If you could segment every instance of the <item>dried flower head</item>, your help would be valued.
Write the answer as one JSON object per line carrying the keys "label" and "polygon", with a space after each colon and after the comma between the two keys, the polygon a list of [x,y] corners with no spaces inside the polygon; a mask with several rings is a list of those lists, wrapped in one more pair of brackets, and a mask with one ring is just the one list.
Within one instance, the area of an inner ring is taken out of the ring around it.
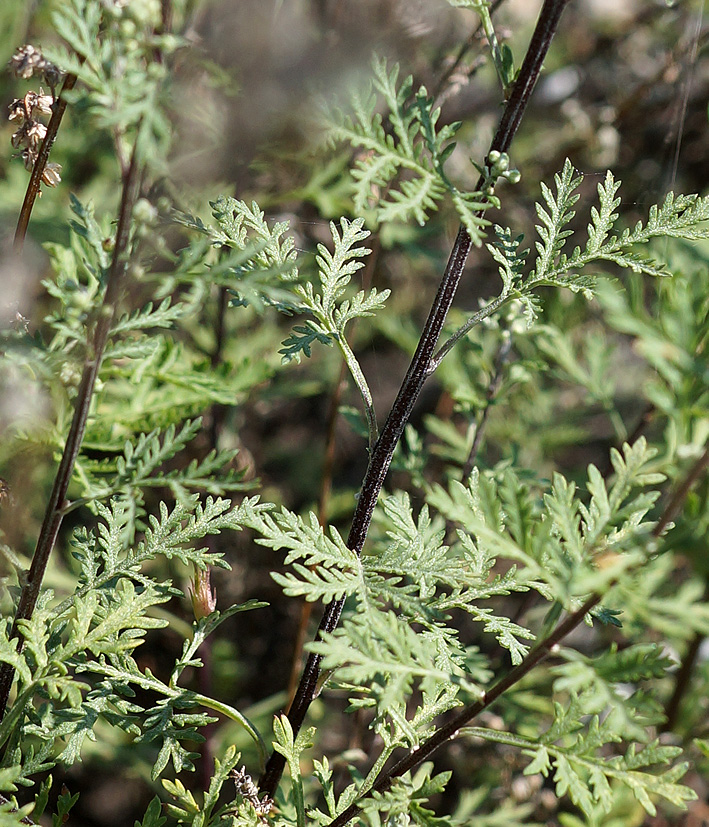
{"label": "dried flower head", "polygon": [[259,799],[258,789],[252,779],[246,772],[244,766],[238,770],[232,770],[231,777],[235,784],[235,792],[237,800],[237,805],[242,802],[248,802],[254,809],[256,814],[263,823],[267,823],[266,819],[273,808],[274,804],[273,800],[266,796],[262,799]]}
{"label": "dried flower head", "polygon": [[21,156],[23,160],[25,168],[30,172],[33,170],[35,163],[37,159],[37,152],[26,147],[23,151]]}
{"label": "dried flower head", "polygon": [[40,85],[38,93],[32,92],[28,92],[25,98],[26,106],[28,106],[32,114],[53,115],[54,96],[45,94],[44,90]]}
{"label": "dried flower head", "polygon": [[12,104],[9,105],[10,113],[8,116],[8,120],[20,119],[20,121],[24,120],[27,116],[27,109],[24,98],[14,100]]}
{"label": "dried flower head", "polygon": [[47,133],[47,127],[39,121],[28,121],[20,129],[24,134],[24,140],[29,148],[39,150],[40,145],[44,139],[44,137]]}
{"label": "dried flower head", "polygon": [[61,164],[52,162],[48,162],[45,166],[42,177],[42,182],[51,187],[56,187],[61,181],[60,175],[62,168]]}
{"label": "dried flower head", "polygon": [[211,588],[210,577],[210,569],[201,569],[195,566],[195,574],[191,586],[191,598],[195,620],[199,620],[209,615],[215,611],[217,602],[216,591]]}
{"label": "dried flower head", "polygon": [[65,73],[54,64],[46,60],[42,70],[42,74],[45,80],[53,90],[57,87],[64,77]]}
{"label": "dried flower head", "polygon": [[[53,111],[54,97],[45,93],[41,86],[39,92],[29,91],[23,98],[17,99],[10,105],[8,119],[19,121],[19,126],[10,139],[15,148],[23,147],[22,158],[27,170],[32,171],[36,163],[40,147],[47,134],[47,126],[37,118],[41,115],[51,115]],[[54,187],[61,181],[61,165],[48,162],[42,172],[42,180],[47,186]],[[23,47],[14,57],[20,66],[22,54],[28,63],[37,64],[37,51],[30,47]],[[30,71],[26,66],[22,71]]]}
{"label": "dried flower head", "polygon": [[30,44],[26,44],[16,50],[9,62],[9,66],[12,73],[17,77],[27,79],[31,77],[36,73],[42,71],[46,62],[40,51]]}
{"label": "dried flower head", "polygon": [[10,70],[16,77],[28,79],[34,75],[41,75],[53,90],[59,84],[65,73],[45,58],[40,51],[30,44],[26,44],[18,49],[13,55],[9,63]]}

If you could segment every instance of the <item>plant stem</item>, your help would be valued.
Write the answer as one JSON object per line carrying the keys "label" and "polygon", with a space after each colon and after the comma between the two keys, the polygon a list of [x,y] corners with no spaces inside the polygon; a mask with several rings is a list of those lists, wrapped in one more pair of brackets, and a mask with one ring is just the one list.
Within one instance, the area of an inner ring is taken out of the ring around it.
{"label": "plant stem", "polygon": [[261,762],[265,761],[266,751],[266,746],[257,729],[246,716],[233,707],[229,705],[198,692],[193,695],[194,702],[221,714],[233,721],[241,725],[253,740],[257,748]]}
{"label": "plant stem", "polygon": [[[126,252],[129,240],[132,210],[137,196],[140,179],[140,168],[137,155],[139,140],[137,136],[130,165],[124,180],[113,256],[108,272],[104,301],[95,316],[95,328],[89,344],[75,404],[73,418],[56,475],[28,575],[22,590],[11,633],[11,639],[18,637],[18,622],[31,617],[35,607],[48,561],[55,544],[63,518],[67,492],[84,435],[95,384],[106,343],[113,319],[126,264]],[[14,675],[14,669],[8,662],[0,665],[0,719],[4,716]],[[22,650],[21,638],[17,649]]]}
{"label": "plant stem", "polygon": [[[483,30],[482,23],[479,23],[465,42],[461,46],[454,60],[446,69],[438,81],[434,91],[433,96],[441,102],[441,97],[444,91],[446,84],[453,75],[465,57],[466,53],[470,51],[479,35]],[[489,15],[494,14],[504,0],[494,0],[489,9]]]}
{"label": "plant stem", "polygon": [[475,463],[489,415],[500,388],[502,381],[504,368],[508,360],[511,351],[512,341],[510,332],[505,330],[503,340],[495,356],[493,367],[493,373],[487,390],[485,403],[480,421],[477,425],[473,442],[462,475],[463,483],[467,482]]}
{"label": "plant stem", "polygon": [[23,247],[33,206],[39,194],[42,177],[54,142],[67,105],[64,93],[74,88],[78,77],[74,74],[67,74],[58,98],[54,105],[53,112],[47,127],[47,131],[40,148],[31,175],[19,216],[14,238],[14,248],[16,253],[20,253]]}
{"label": "plant stem", "polygon": [[[683,698],[689,687],[692,674],[694,670],[701,646],[706,637],[702,634],[695,633],[687,649],[675,676],[675,687],[671,696],[665,707],[666,722],[661,726],[661,731],[670,732],[674,730],[678,717]],[[709,594],[705,589],[705,601],[709,598]]]}
{"label": "plant stem", "polygon": [[371,455],[379,435],[378,428],[372,395],[360,366],[347,340],[343,337],[338,337],[337,343],[347,366],[361,396],[368,428],[368,444]]}
{"label": "plant stem", "polygon": [[[526,658],[503,677],[478,701],[464,708],[418,747],[405,756],[375,782],[370,789],[358,798],[387,790],[395,779],[414,769],[433,754],[439,747],[456,736],[459,730],[493,703],[505,692],[517,683],[550,654],[563,638],[576,628],[591,610],[601,602],[602,594],[591,594],[581,607],[566,617],[551,634],[530,651]],[[677,515],[692,486],[704,472],[709,464],[709,449],[706,450],[675,490],[652,532],[653,538],[658,538]],[[354,802],[335,819],[327,827],[343,827],[359,813],[358,803]]]}
{"label": "plant stem", "polygon": [[[369,464],[361,489],[347,542],[348,547],[360,555],[366,539],[376,502],[383,485],[394,451],[425,381],[431,370],[432,357],[448,312],[454,299],[472,242],[465,228],[461,226],[418,345],[398,394],[371,455]],[[545,0],[517,81],[506,105],[497,131],[489,150],[507,151],[521,121],[567,0]],[[304,668],[300,683],[288,715],[293,731],[297,735],[315,693],[322,656],[311,653]],[[284,756],[273,752],[259,784],[260,793],[273,797],[285,764]],[[331,602],[326,608],[318,630],[318,637],[324,632],[332,632],[337,626],[345,603],[343,599]]]}
{"label": "plant stem", "polygon": [[482,2],[475,10],[478,14],[480,18],[482,27],[489,45],[496,72],[505,98],[507,98],[508,91],[508,84],[504,70],[501,51],[494,28],[491,17],[491,9],[486,2]]}

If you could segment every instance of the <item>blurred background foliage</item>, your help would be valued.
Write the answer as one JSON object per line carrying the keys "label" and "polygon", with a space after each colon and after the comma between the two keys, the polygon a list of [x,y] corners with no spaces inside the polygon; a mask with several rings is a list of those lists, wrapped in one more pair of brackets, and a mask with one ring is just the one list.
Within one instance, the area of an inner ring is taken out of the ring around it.
{"label": "blurred background foliage", "polygon": [[[167,193],[176,205],[209,221],[209,201],[223,194],[258,203],[271,221],[289,220],[304,261],[329,237],[328,221],[352,213],[348,149],[327,147],[317,115],[322,97],[345,99],[349,87],[367,81],[373,51],[397,62],[441,101],[443,122],[463,120],[449,170],[472,189],[477,171],[501,111],[497,81],[473,15],[439,0],[208,0],[192,4],[186,36],[195,47],[177,55],[169,107],[173,132],[171,157],[154,194]],[[419,505],[426,485],[462,474],[479,426],[485,421],[475,460],[482,467],[503,469],[508,462],[548,477],[556,469],[580,481],[590,461],[606,469],[610,448],[642,433],[662,451],[657,465],[677,478],[703,449],[709,434],[708,341],[709,247],[677,243],[665,249],[676,278],[657,282],[615,272],[592,303],[566,292],[548,291],[540,323],[528,330],[514,314],[473,332],[448,358],[424,390],[388,487],[405,486]],[[622,182],[621,222],[630,226],[667,192],[707,192],[708,32],[701,2],[577,0],[570,2],[511,156],[523,180],[499,191],[504,206],[490,218],[531,240],[540,181],[549,181],[568,156],[585,175],[576,223],[583,230],[596,187],[609,167]],[[224,363],[225,398],[203,399],[204,427],[194,455],[214,447],[239,449],[235,466],[263,496],[297,510],[313,509],[345,532],[368,457],[357,420],[357,391],[344,381],[335,349],[322,348],[302,364],[281,365],[277,351],[288,325],[272,315],[226,309],[223,291],[214,290],[180,338],[191,354]],[[31,219],[29,265],[19,274],[6,256],[29,175],[10,145],[11,125],[5,127],[5,152],[0,154],[0,278],[3,324],[11,324],[18,312],[35,328],[47,311],[48,242],[67,241],[69,193],[94,204],[97,215],[116,215],[120,176],[110,136],[94,131],[82,109],[70,107],[51,157],[63,166],[63,183],[42,196]],[[213,694],[238,705],[263,727],[284,702],[301,611],[297,601],[286,601],[268,574],[281,559],[241,535],[216,538],[233,568],[214,575],[220,603],[266,598],[271,607],[239,617],[238,639],[229,623],[210,649],[205,674]],[[354,343],[383,420],[398,388],[457,230],[457,217],[445,208],[425,226],[388,226],[376,235],[362,280],[392,292],[387,312],[357,328]],[[67,784],[82,793],[74,815],[77,825],[129,825],[152,796],[135,749],[107,730],[67,774]],[[54,470],[51,447],[31,440],[22,448],[0,447],[0,476],[8,480],[16,506],[3,531],[22,559],[30,556]],[[472,756],[455,744],[444,760],[462,772],[485,772],[493,800],[507,802],[510,823],[576,824],[570,814],[560,815],[544,790],[511,783],[520,766],[503,751]],[[62,0],[4,0],[0,6],[0,64],[18,45],[54,43],[50,13]],[[690,497],[687,514],[673,537],[678,563],[668,581],[706,577],[707,483],[703,482]],[[4,372],[0,416],[0,433],[41,432],[53,403]],[[451,327],[497,291],[498,270],[482,248],[472,253],[451,318]],[[520,0],[496,2],[495,27],[520,63],[540,4]],[[706,733],[709,659],[700,657],[677,731]],[[135,302],[157,276],[170,277],[170,258],[147,241],[135,280]],[[334,750],[360,749],[366,736],[358,716],[349,716],[331,730]],[[148,642],[141,657],[157,671],[175,655],[168,629]],[[232,740],[249,753],[242,734],[224,725],[212,730],[205,749],[205,773],[211,770],[210,751]],[[27,91],[28,83],[0,74],[2,110]],[[66,540],[47,581],[59,589],[71,568]],[[159,420],[125,415],[125,436],[133,437]],[[180,231],[167,223],[161,230],[172,254],[185,245]],[[641,824],[643,818],[630,803],[626,814],[604,823]],[[188,604],[168,606],[174,623],[190,621]],[[678,658],[693,644],[705,656],[707,647],[688,638],[676,641]],[[312,717],[340,715],[339,708],[315,704]],[[705,797],[707,784],[697,773],[689,782]],[[477,808],[467,797],[458,807]]]}

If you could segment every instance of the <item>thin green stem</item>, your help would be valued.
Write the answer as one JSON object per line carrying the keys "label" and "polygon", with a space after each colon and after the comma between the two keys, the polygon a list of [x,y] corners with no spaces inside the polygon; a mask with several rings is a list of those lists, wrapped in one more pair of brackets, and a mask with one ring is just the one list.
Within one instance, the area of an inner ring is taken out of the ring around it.
{"label": "thin green stem", "polygon": [[487,0],[482,0],[474,9],[477,13],[480,19],[482,29],[490,46],[491,54],[497,75],[504,95],[506,99],[509,91],[509,85],[503,63],[502,55],[492,21],[491,17],[490,2]]}
{"label": "thin green stem", "polygon": [[375,762],[368,772],[366,777],[363,782],[363,788],[368,789],[372,786],[381,772],[394,751],[394,746],[387,746],[377,758]]}
{"label": "thin green stem", "polygon": [[367,421],[370,455],[379,436],[378,426],[371,392],[363,372],[358,361],[345,337],[338,335],[337,342],[351,375],[359,391],[363,401],[365,416]]}
{"label": "thin green stem", "polygon": [[0,747],[3,746],[10,736],[15,726],[19,721],[24,712],[25,706],[30,700],[36,691],[42,686],[42,679],[35,679],[30,682],[18,696],[9,713],[5,716],[0,724]]}
{"label": "thin green stem", "polygon": [[261,767],[265,766],[267,754],[267,747],[256,727],[249,720],[249,719],[235,708],[227,704],[209,697],[200,693],[194,693],[192,696],[196,703],[221,714],[233,721],[241,725],[254,741],[257,747],[259,755],[259,763]]}
{"label": "thin green stem", "polygon": [[465,336],[471,329],[486,319],[490,317],[506,304],[513,296],[508,292],[503,292],[484,307],[473,315],[453,334],[446,341],[431,359],[429,366],[428,373],[431,374],[436,370],[442,361],[459,340]]}

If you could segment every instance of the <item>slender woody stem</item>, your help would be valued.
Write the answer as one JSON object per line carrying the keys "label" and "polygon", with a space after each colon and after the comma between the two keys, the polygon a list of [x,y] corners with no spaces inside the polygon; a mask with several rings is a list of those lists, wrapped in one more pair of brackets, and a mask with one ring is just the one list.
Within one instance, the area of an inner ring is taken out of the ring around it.
{"label": "slender woody stem", "polygon": [[[371,788],[360,796],[359,801],[372,794],[385,792],[395,779],[417,767],[445,743],[455,737],[458,731],[498,699],[509,689],[516,684],[551,653],[561,640],[582,623],[587,614],[601,602],[602,594],[591,594],[581,607],[569,615],[553,630],[551,634],[530,651],[526,658],[503,677],[479,700],[461,710],[417,748],[408,753],[374,783]],[[709,448],[692,467],[675,490],[652,532],[654,538],[661,536],[669,524],[679,512],[692,486],[705,471],[709,463]],[[359,813],[359,802],[355,801],[330,823],[327,827],[343,827]]]}
{"label": "slender woody stem", "polygon": [[14,238],[14,248],[17,253],[22,251],[33,207],[37,197],[40,193],[40,186],[52,146],[54,142],[67,105],[65,93],[73,88],[78,78],[75,74],[68,74],[65,78],[61,91],[55,105],[48,125],[46,134],[41,145],[35,162],[22,206],[20,212]]}
{"label": "slender woody stem", "polygon": [[[371,455],[369,464],[362,486],[347,542],[348,547],[359,555],[366,539],[376,502],[383,485],[395,449],[430,370],[431,360],[448,312],[453,302],[472,243],[468,232],[461,226],[418,345],[398,394]],[[516,83],[504,110],[498,129],[489,150],[507,151],[521,121],[567,0],[545,0],[544,4]],[[315,693],[322,656],[311,652],[304,668],[300,683],[288,715],[294,734],[298,733]],[[272,798],[285,766],[285,758],[279,753],[273,752],[259,784],[261,794]],[[345,600],[333,600],[326,608],[316,636],[332,631],[337,627]]]}
{"label": "slender woody stem", "polygon": [[[22,590],[11,633],[11,639],[18,637],[18,621],[29,619],[34,611],[49,558],[54,547],[63,518],[66,495],[83,439],[95,384],[113,318],[126,263],[125,256],[129,239],[132,209],[136,199],[140,180],[140,166],[137,159],[138,138],[136,138],[130,165],[124,180],[117,231],[111,264],[108,273],[104,300],[96,315],[95,329],[90,341],[76,400],[72,422],[56,474],[49,501],[26,582]],[[4,716],[14,675],[14,669],[8,662],[0,665],[0,719]],[[21,639],[17,648],[23,648]]]}

